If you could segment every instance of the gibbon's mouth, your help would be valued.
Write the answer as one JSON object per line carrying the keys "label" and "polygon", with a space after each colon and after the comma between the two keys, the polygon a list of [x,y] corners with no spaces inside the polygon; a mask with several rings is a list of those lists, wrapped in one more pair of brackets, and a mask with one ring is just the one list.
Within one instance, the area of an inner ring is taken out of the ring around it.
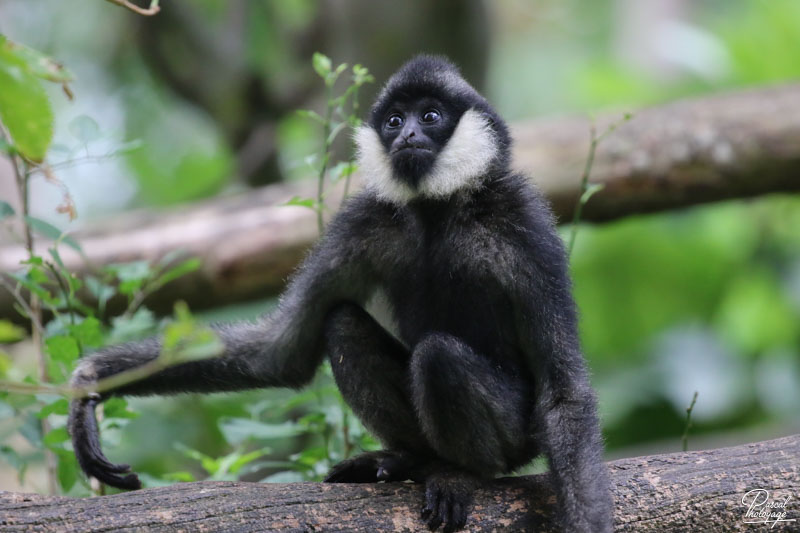
{"label": "gibbon's mouth", "polygon": [[395,149],[390,153],[393,155],[407,150],[416,151],[431,152],[433,151],[423,146],[417,145],[405,145]]}

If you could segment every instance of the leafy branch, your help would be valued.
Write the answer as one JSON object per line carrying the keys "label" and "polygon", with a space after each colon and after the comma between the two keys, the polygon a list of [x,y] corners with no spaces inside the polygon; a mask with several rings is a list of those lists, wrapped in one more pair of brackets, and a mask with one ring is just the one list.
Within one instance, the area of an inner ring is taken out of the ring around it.
{"label": "leafy branch", "polygon": [[[374,77],[370,75],[367,69],[358,64],[352,67],[351,82],[342,94],[335,96],[334,87],[348,65],[343,63],[334,68],[330,58],[320,53],[314,53],[312,61],[314,70],[322,79],[325,86],[326,104],[324,117],[312,110],[299,110],[299,115],[319,123],[322,128],[323,143],[317,171],[318,182],[316,199],[293,198],[285,205],[299,205],[312,208],[316,212],[319,233],[322,234],[324,229],[323,212],[325,205],[325,183],[330,171],[331,181],[335,183],[344,178],[344,198],[349,194],[351,176],[357,168],[354,161],[341,162],[331,168],[332,149],[334,142],[340,133],[349,127],[354,128],[360,126],[358,95],[361,86],[374,81]],[[312,157],[309,161],[313,164],[316,158]],[[345,111],[349,105],[349,111]]]}

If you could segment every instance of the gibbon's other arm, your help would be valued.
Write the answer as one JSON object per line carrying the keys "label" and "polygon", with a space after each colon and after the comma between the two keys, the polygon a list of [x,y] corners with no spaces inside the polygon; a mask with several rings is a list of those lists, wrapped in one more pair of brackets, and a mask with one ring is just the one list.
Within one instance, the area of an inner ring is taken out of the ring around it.
{"label": "gibbon's other arm", "polygon": [[[94,409],[102,399],[111,396],[165,394],[196,392],[228,391],[262,387],[299,387],[310,381],[323,357],[323,325],[326,314],[336,304],[345,300],[362,304],[370,290],[370,270],[366,265],[368,239],[353,237],[365,229],[351,230],[356,218],[346,206],[329,226],[325,237],[312,251],[292,278],[275,311],[256,322],[211,326],[224,345],[224,353],[219,357],[177,364],[145,378],[113,390],[71,401],[68,426],[76,456],[85,473],[107,484],[120,488],[132,489],[141,487],[137,476],[129,471],[128,465],[111,463],[102,453]],[[105,348],[82,360],[73,373],[71,384],[76,387],[84,387],[104,378],[143,365],[159,356],[161,342],[152,338]],[[358,203],[358,198],[348,201],[348,207]]]}
{"label": "gibbon's other arm", "polygon": [[603,448],[595,397],[579,344],[576,308],[572,296],[566,255],[546,205],[538,198],[531,201],[531,205],[542,204],[529,212],[528,231],[521,235],[519,253],[511,254],[516,263],[501,276],[512,298],[519,342],[535,380],[536,397],[533,424],[543,451],[548,459],[557,494],[563,530],[578,533],[608,533],[612,532],[613,504],[608,473],[602,460]]}

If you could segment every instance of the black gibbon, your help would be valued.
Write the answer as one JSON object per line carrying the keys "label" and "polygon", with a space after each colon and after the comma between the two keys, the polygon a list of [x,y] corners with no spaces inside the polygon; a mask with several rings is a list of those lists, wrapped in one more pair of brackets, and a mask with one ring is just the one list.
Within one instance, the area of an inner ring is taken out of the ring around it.
{"label": "black gibbon", "polygon": [[[611,532],[612,504],[608,475],[602,460],[602,447],[595,398],[580,349],[566,255],[548,204],[526,177],[510,170],[510,136],[504,121],[446,59],[419,55],[390,77],[356,136],[364,190],[348,199],[289,283],[276,310],[255,322],[213,326],[225,347],[221,357],[177,364],[137,382],[71,402],[69,427],[78,461],[87,474],[118,488],[139,488],[138,477],[125,465],[111,463],[102,453],[94,411],[96,404],[109,396],[225,391],[265,387],[300,387],[307,384],[326,355],[343,397],[366,426],[383,443],[384,451],[364,453],[334,466],[327,482],[370,482],[412,479],[426,485],[422,516],[431,529],[457,530],[465,526],[475,488],[484,480],[512,471],[544,453],[549,461],[565,531],[595,533]],[[150,339],[106,348],[81,361],[73,376],[73,386],[89,387],[98,380],[149,362],[160,354],[159,340]]]}

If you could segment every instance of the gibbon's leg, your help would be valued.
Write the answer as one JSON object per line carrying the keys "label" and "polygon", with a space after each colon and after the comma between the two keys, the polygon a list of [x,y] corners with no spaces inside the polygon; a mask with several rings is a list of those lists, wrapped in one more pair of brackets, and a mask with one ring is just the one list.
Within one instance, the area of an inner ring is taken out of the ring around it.
{"label": "gibbon's leg", "polygon": [[435,332],[427,336],[414,348],[410,367],[412,395],[425,437],[443,462],[429,464],[426,476],[425,505],[421,514],[432,530],[444,524],[444,531],[454,531],[464,527],[472,502],[472,496],[480,481],[519,466],[537,454],[529,435],[532,410],[526,377],[517,377],[476,353],[462,341],[450,335]]}
{"label": "gibbon's leg", "polygon": [[448,334],[434,333],[425,337],[414,349],[411,364],[412,397],[426,438],[440,457],[458,466],[481,476],[492,476],[515,467],[531,453],[529,429],[532,413],[531,394],[525,377],[517,377],[508,370],[500,367],[487,358],[477,354],[461,340]]}
{"label": "gibbon's leg", "polygon": [[325,480],[331,482],[375,482],[381,480],[400,480],[419,477],[415,470],[426,459],[432,457],[432,451],[423,435],[410,398],[408,364],[411,355],[402,344],[384,329],[363,309],[355,304],[345,303],[338,306],[327,316],[325,326],[325,347],[330,360],[335,380],[345,400],[366,427],[382,442],[387,450],[365,453],[336,465]]}

